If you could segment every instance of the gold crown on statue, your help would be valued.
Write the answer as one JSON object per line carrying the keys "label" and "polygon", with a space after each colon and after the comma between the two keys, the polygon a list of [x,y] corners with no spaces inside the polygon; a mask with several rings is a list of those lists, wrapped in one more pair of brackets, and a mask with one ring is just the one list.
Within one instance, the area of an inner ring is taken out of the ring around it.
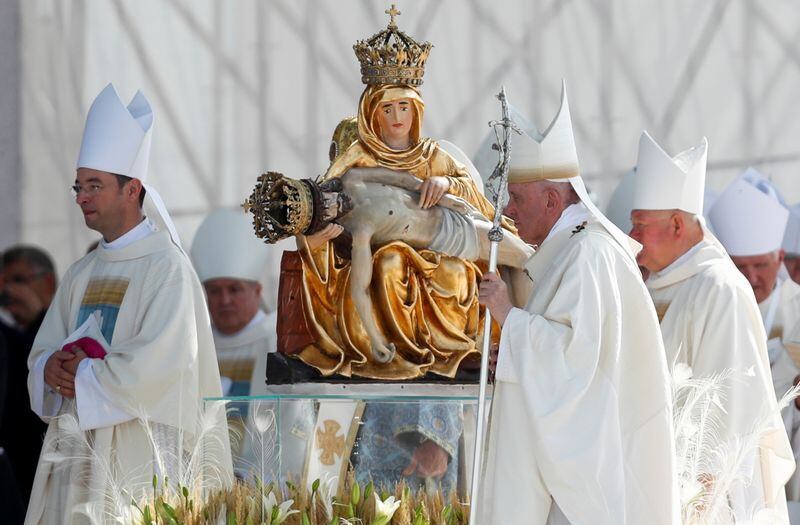
{"label": "gold crown on statue", "polygon": [[256,236],[262,239],[267,243],[272,244],[280,240],[294,235],[306,233],[312,224],[314,204],[314,199],[311,186],[304,181],[290,179],[277,172],[268,172],[259,176],[258,181],[251,195],[242,205],[245,211],[253,213],[253,224]]}
{"label": "gold crown on statue", "polygon": [[378,84],[388,84],[418,86],[423,83],[424,65],[433,44],[426,42],[419,43],[398,29],[394,18],[401,13],[393,3],[391,9],[384,11],[391,17],[387,28],[366,40],[361,40],[352,46],[361,65],[362,83],[369,85]]}

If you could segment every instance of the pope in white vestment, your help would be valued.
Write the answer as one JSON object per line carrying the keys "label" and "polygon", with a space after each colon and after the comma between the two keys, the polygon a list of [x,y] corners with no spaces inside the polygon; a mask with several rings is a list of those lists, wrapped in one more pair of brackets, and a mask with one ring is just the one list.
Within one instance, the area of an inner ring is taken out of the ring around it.
{"label": "pope in white vestment", "polygon": [[[109,243],[105,241],[67,270],[34,342],[29,360],[30,372],[28,382],[33,410],[49,424],[25,523],[99,523],[134,516],[131,498],[140,501],[152,492],[152,479],[156,474],[161,484],[168,475],[174,485],[191,482],[185,475],[183,460],[200,438],[202,398],[222,394],[207,311],[200,282],[170,228],[161,231],[150,219],[146,219]],[[113,181],[116,174],[139,180],[145,177],[153,112],[140,92],[126,109],[110,84],[96,99],[89,114],[78,167]],[[106,356],[81,360],[74,378],[74,398],[63,397],[60,384],[55,390],[45,383],[46,362],[78,328],[105,347]],[[214,459],[220,484],[230,482],[228,450],[219,450]],[[76,185],[78,200],[88,201],[104,192],[117,191],[94,183],[91,190]],[[169,217],[159,210],[155,215],[171,226]],[[106,215],[114,213],[114,209],[102,209]],[[210,425],[214,432],[226,429]],[[156,200],[155,190],[146,193]]]}
{"label": "pope in white vestment", "polygon": [[[771,375],[762,320],[750,286],[733,264],[720,243],[701,223],[707,142],[670,158],[645,131],[641,137],[633,206],[633,237],[645,245],[639,261],[651,271],[647,284],[660,319],[668,365],[672,371],[680,363],[691,367],[694,378],[705,378],[731,370],[736,375],[724,383],[724,410],[720,411],[717,439],[733,453],[737,444],[757,431],[756,444],[735,467],[741,478],[732,482],[725,496],[736,521],[750,519],[763,509],[771,510],[776,518],[785,521],[786,507],[783,486],[794,468],[791,451],[778,411]],[[705,474],[718,483],[727,465],[717,465]]]}
{"label": "pope in white vestment", "polygon": [[526,223],[542,218],[525,214],[535,212],[515,203],[516,187],[552,183],[573,188],[579,199],[565,208],[525,267],[534,287],[525,308],[511,308],[502,328],[492,408],[483,495],[477,506],[483,524],[506,525],[540,523],[563,523],[605,525],[676,524],[679,519],[674,460],[669,381],[656,315],[633,257],[637,246],[596,209],[589,199],[579,174],[565,91],[562,91],[562,108],[545,136],[530,128],[513,142],[509,183],[511,202],[508,209],[523,235]]}

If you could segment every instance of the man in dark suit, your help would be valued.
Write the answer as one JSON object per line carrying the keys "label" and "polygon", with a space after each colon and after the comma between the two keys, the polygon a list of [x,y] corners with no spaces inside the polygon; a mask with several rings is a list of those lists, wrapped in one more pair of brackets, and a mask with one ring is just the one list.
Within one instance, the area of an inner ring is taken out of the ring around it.
{"label": "man in dark suit", "polygon": [[0,446],[4,451],[16,481],[16,485],[23,502],[28,501],[46,427],[44,423],[31,411],[26,379],[28,374],[27,360],[35,336],[56,291],[56,280],[54,264],[48,254],[36,247],[19,245],[7,249],[0,258],[0,306],[3,310],[0,320],[0,336],[4,337],[7,348],[7,377],[2,383],[5,388],[4,403],[0,403]]}

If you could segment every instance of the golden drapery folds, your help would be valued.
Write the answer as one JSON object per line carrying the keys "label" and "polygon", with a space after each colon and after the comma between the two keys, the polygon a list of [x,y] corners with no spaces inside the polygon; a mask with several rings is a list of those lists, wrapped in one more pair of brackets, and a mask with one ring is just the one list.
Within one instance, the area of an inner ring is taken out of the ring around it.
{"label": "golden drapery folds", "polygon": [[[464,358],[479,356],[478,344],[482,332],[484,309],[478,305],[478,284],[485,266],[427,250],[416,250],[401,242],[393,242],[376,250],[373,255],[373,275],[370,289],[375,320],[387,340],[395,344],[397,351],[393,360],[385,365],[372,360],[369,340],[348,292],[350,261],[337,255],[330,242],[314,250],[301,249],[303,264],[303,298],[310,328],[317,341],[298,352],[298,358],[327,375],[338,374],[379,379],[401,380],[419,377],[429,372],[452,378]],[[323,180],[341,176],[353,167],[383,167],[410,172],[421,179],[437,176],[446,177],[450,183],[449,192],[468,201],[487,217],[493,217],[493,207],[477,188],[465,167],[459,164],[432,139],[419,137],[425,103],[414,87],[373,85],[366,88],[361,98],[357,120],[359,140],[351,145],[331,165]],[[411,148],[401,151],[391,150],[380,138],[377,114],[380,103],[402,98],[411,99],[415,117],[411,130]],[[517,234],[512,222],[504,217],[504,227],[512,234]]]}

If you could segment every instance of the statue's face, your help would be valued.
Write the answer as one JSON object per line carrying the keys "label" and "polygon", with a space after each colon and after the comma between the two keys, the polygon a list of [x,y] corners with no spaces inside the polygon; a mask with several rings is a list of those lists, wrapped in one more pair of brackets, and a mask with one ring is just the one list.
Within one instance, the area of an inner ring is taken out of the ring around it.
{"label": "statue's face", "polygon": [[377,113],[380,129],[381,137],[388,145],[392,146],[403,143],[408,147],[409,138],[414,118],[414,110],[411,99],[404,98],[382,103],[381,104]]}
{"label": "statue's face", "polygon": [[352,210],[352,205],[348,196],[342,192],[322,192],[323,216],[323,220],[327,222],[333,221]]}

